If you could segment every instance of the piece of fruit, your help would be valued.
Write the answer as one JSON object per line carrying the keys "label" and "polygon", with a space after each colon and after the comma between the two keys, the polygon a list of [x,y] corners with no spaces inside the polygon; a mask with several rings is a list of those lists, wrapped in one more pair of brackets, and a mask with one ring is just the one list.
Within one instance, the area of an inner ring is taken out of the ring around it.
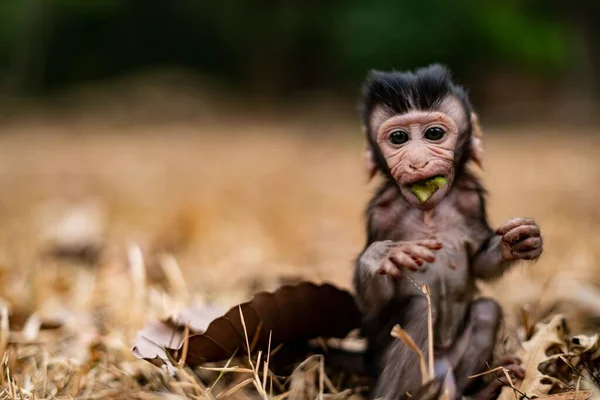
{"label": "piece of fruit", "polygon": [[437,176],[432,178],[431,178],[415,183],[410,186],[410,190],[417,198],[420,202],[424,202],[428,200],[436,191],[447,183],[447,179],[442,176]]}

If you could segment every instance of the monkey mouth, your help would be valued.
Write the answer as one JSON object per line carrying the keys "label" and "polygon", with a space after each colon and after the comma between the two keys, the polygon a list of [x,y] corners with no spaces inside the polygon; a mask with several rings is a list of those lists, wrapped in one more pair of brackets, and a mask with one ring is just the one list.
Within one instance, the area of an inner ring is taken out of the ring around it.
{"label": "monkey mouth", "polygon": [[443,187],[447,182],[447,177],[440,175],[436,175],[434,176],[417,181],[408,185],[407,186],[411,193],[422,203],[423,203],[430,199],[436,191]]}

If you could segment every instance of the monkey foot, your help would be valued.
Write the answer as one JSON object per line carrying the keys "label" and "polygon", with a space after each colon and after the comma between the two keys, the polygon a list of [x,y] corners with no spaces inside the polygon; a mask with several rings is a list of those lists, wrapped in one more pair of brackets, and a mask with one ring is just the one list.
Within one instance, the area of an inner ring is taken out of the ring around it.
{"label": "monkey foot", "polygon": [[525,370],[520,366],[521,361],[518,357],[512,356],[508,356],[499,360],[499,361],[494,368],[501,367],[507,370],[508,375],[510,378],[510,382],[502,369],[498,370],[494,372],[493,379],[483,387],[480,391],[469,397],[471,400],[495,400],[500,394],[500,392],[504,386],[510,386],[511,384],[515,384],[523,379],[525,375]]}
{"label": "monkey foot", "polygon": [[420,388],[412,395],[405,394],[400,397],[401,400],[438,400],[442,396],[444,388],[444,380],[441,376],[427,383]]}

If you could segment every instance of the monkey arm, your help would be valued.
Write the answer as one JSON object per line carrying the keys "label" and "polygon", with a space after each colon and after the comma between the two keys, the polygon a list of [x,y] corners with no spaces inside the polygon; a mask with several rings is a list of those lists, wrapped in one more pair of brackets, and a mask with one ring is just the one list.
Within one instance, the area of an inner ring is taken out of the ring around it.
{"label": "monkey arm", "polygon": [[354,280],[354,286],[357,303],[363,314],[368,319],[374,317],[394,296],[394,278],[389,275],[385,275],[378,272],[384,260],[388,257],[390,250],[394,243],[387,236],[387,224],[395,225],[399,217],[388,212],[390,205],[396,203],[398,192],[395,187],[388,184],[380,189],[377,195],[369,204],[367,211],[367,243],[355,263]]}
{"label": "monkey arm", "polygon": [[381,262],[387,255],[389,251],[389,241],[379,241],[371,244],[365,248],[357,260],[354,276],[354,285],[358,306],[366,317],[377,313],[394,295],[394,284],[392,276],[380,275],[377,271]]}
{"label": "monkey arm", "polygon": [[474,277],[478,279],[487,280],[493,280],[498,278],[514,264],[514,260],[506,260],[503,254],[503,245],[502,236],[492,233],[473,257],[471,263],[471,270]]}
{"label": "monkey arm", "polygon": [[485,280],[492,280],[498,278],[518,260],[535,260],[542,254],[543,248],[543,241],[541,236],[539,227],[532,218],[515,218],[507,221],[493,233],[491,233],[472,259],[472,273],[477,278]]}
{"label": "monkey arm", "polygon": [[426,268],[425,263],[435,261],[434,251],[442,249],[442,243],[434,239],[423,239],[411,241],[396,241],[386,240],[372,242],[359,257],[355,274],[355,284],[359,304],[366,315],[372,312],[377,312],[395,296],[395,279],[403,279],[405,270],[418,271]]}

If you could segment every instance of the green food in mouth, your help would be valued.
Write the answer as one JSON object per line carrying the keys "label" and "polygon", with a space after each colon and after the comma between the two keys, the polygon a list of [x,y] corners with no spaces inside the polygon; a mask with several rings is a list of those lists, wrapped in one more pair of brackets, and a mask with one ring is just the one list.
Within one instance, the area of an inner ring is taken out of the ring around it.
{"label": "green food in mouth", "polygon": [[436,191],[447,183],[447,179],[442,176],[436,176],[415,183],[410,185],[409,189],[417,198],[420,202],[424,202],[428,200]]}

